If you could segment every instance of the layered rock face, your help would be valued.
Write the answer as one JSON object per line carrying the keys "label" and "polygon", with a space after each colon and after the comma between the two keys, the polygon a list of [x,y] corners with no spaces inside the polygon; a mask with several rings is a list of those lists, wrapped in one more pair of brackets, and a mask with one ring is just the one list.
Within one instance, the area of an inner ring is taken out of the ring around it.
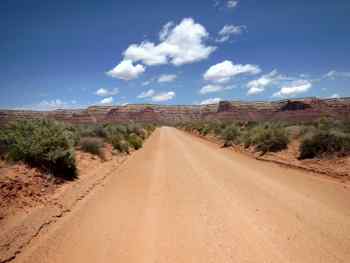
{"label": "layered rock face", "polygon": [[206,120],[221,120],[232,121],[236,120],[245,121],[312,121],[321,117],[328,117],[341,120],[350,120],[350,98],[330,99],[304,98],[306,99],[300,99],[269,102],[251,102],[229,101],[223,101],[218,104],[204,105],[180,106],[146,105],[106,106],[107,107],[95,106],[79,110],[59,110],[43,112],[35,111],[11,110],[0,110],[0,124],[5,124],[12,120],[25,119],[29,119],[48,118],[75,124],[102,123],[123,123],[131,121],[173,124],[178,122],[182,122]]}

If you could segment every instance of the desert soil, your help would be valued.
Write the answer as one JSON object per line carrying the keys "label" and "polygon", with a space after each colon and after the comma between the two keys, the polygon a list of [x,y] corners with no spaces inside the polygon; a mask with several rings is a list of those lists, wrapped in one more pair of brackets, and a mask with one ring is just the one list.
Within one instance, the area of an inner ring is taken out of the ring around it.
{"label": "desert soil", "polygon": [[40,232],[14,260],[16,262],[85,262],[185,262],[318,262],[350,262],[350,189],[348,184],[337,182],[323,176],[316,176],[306,172],[282,167],[272,163],[262,162],[232,151],[220,148],[214,144],[172,128],[165,127],[156,130],[146,143],[145,147],[131,156],[118,170],[114,176],[108,177],[103,186],[91,192],[87,198],[45,231]]}

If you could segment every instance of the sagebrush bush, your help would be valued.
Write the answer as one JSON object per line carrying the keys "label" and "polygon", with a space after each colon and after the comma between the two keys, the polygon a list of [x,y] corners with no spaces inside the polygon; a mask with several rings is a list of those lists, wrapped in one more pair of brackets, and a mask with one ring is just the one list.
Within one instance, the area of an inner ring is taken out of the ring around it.
{"label": "sagebrush bush", "polygon": [[341,132],[333,131],[321,130],[314,133],[314,134],[303,139],[300,146],[300,159],[304,159],[317,157],[321,157],[325,155],[338,154],[346,154],[350,153],[350,135]]}
{"label": "sagebrush bush", "polygon": [[13,160],[18,161],[22,161],[30,165],[41,168],[54,175],[68,179],[74,179],[77,175],[74,150],[74,141],[72,132],[66,129],[65,124],[50,120],[31,120],[29,121],[17,121],[9,125],[9,126],[6,130],[6,135],[8,143],[8,157]]}
{"label": "sagebrush bush", "polygon": [[240,130],[239,129],[235,124],[231,124],[231,125],[227,127],[222,131],[222,135],[221,136],[224,141],[224,147],[232,146],[232,145],[237,143],[238,138],[240,134]]}
{"label": "sagebrush bush", "polygon": [[157,127],[153,124],[145,124],[144,127],[147,131],[148,133],[149,136],[156,128]]}
{"label": "sagebrush bush", "polygon": [[250,144],[255,145],[255,149],[263,154],[270,152],[275,152],[280,151],[287,148],[289,141],[289,137],[287,131],[283,127],[265,124],[266,125],[261,125],[254,128],[252,130],[250,133],[251,135],[251,139]]}
{"label": "sagebrush bush", "polygon": [[102,159],[104,158],[103,149],[103,141],[101,138],[93,137],[85,137],[80,140],[80,149],[85,152],[92,153],[90,154],[96,155],[102,158]]}
{"label": "sagebrush bush", "polygon": [[73,128],[74,130],[80,138],[85,137],[95,137],[106,138],[107,136],[107,135],[105,127],[99,124],[80,124],[82,125],[77,125]]}
{"label": "sagebrush bush", "polygon": [[140,128],[142,129],[138,129],[136,133],[136,134],[142,138],[144,140],[148,137],[148,133],[146,129]]}
{"label": "sagebrush bush", "polygon": [[137,134],[133,133],[128,136],[127,141],[131,147],[132,147],[136,150],[141,149],[143,145],[143,140],[142,142],[141,136],[140,138]]}
{"label": "sagebrush bush", "polygon": [[112,146],[113,144],[114,149],[115,149],[122,153],[126,153],[129,154],[129,144],[126,140],[122,139],[124,140],[119,140],[113,141]]}
{"label": "sagebrush bush", "polygon": [[4,130],[0,130],[0,157],[4,157],[7,153],[8,152],[8,148],[9,144],[7,136]]}

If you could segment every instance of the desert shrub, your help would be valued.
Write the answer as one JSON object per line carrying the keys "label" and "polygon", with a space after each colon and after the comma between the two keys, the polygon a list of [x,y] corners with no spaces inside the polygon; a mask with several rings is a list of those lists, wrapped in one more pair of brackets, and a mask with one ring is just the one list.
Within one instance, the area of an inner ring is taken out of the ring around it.
{"label": "desert shrub", "polygon": [[340,122],[339,125],[339,130],[343,132],[343,133],[350,134],[350,121],[342,121],[344,122]]}
{"label": "desert shrub", "polygon": [[255,149],[265,154],[267,152],[276,152],[287,148],[289,142],[289,138],[288,134],[284,128],[277,125],[266,124],[260,125],[252,129],[250,133],[251,138],[250,139],[249,144],[255,145]]}
{"label": "desert shrub", "polygon": [[93,137],[85,137],[80,140],[80,148],[82,151],[90,153],[94,155],[98,155],[99,157],[104,158],[103,152],[102,147],[103,149],[103,141],[101,138]]}
{"label": "desert shrub", "polygon": [[80,142],[81,137],[80,130],[78,126],[66,124],[66,128],[71,134],[72,139],[74,143],[74,146],[78,146]]}
{"label": "desert shrub", "polygon": [[0,133],[0,157],[4,157],[7,153],[8,152],[9,144],[8,138],[3,128],[2,130],[1,128]]}
{"label": "desert shrub", "polygon": [[152,124],[146,124],[144,128],[147,130],[148,134],[150,134],[156,129],[156,125]]}
{"label": "desert shrub", "polygon": [[316,125],[319,131],[320,130],[325,131],[329,131],[332,127],[333,129],[334,121],[333,123],[330,119],[326,118],[324,118],[324,117],[320,119],[316,124]]}
{"label": "desert shrub", "polygon": [[7,140],[11,143],[8,146],[8,157],[13,160],[18,161],[22,161],[30,165],[41,168],[54,175],[68,179],[73,179],[77,176],[76,171],[73,134],[67,130],[64,124],[55,121],[47,120],[32,120],[30,121],[19,121],[12,123],[6,131]]}
{"label": "desert shrub", "polygon": [[242,131],[241,132],[239,139],[240,144],[241,144],[246,148],[250,147],[252,144],[252,135],[251,130],[246,129]]}
{"label": "desert shrub", "polygon": [[124,140],[117,140],[113,141],[112,146],[113,144],[114,149],[115,149],[122,153],[128,153],[129,155],[129,144],[126,140],[122,139]]}
{"label": "desert shrub", "polygon": [[82,124],[84,125],[79,125],[75,126],[75,131],[78,135],[80,138],[87,137],[96,137],[105,138],[107,135],[105,128],[102,125],[98,124]]}
{"label": "desert shrub", "polygon": [[132,147],[136,150],[140,149],[143,145],[143,140],[142,142],[141,136],[140,138],[137,134],[133,133],[128,136],[127,141],[131,147]]}
{"label": "desert shrub", "polygon": [[211,128],[209,124],[199,124],[198,128],[197,128],[200,135],[204,136],[208,135],[211,131]]}
{"label": "desert shrub", "polygon": [[112,144],[113,148],[121,152],[129,153],[129,143],[125,140],[124,136],[120,133],[117,133],[109,137],[108,138],[108,142]]}
{"label": "desert shrub", "polygon": [[232,124],[228,126],[222,131],[222,135],[221,136],[224,141],[224,147],[232,146],[233,144],[237,143],[238,138],[240,134],[239,128],[234,124]]}
{"label": "desert shrub", "polygon": [[115,136],[120,136],[124,137],[128,134],[128,130],[126,126],[125,125],[117,124],[110,124],[106,125],[104,129],[105,129],[106,135],[107,138]]}
{"label": "desert shrub", "polygon": [[137,130],[136,133],[136,134],[142,138],[144,140],[148,137],[148,133],[146,129],[142,128],[141,128]]}
{"label": "desert shrub", "polygon": [[138,123],[131,122],[126,125],[128,135],[129,134],[130,134],[134,133],[138,135],[139,137],[139,132],[142,128],[142,125]]}
{"label": "desert shrub", "polygon": [[346,154],[350,152],[350,135],[343,133],[335,131],[328,131],[320,130],[310,136],[308,136],[302,140],[300,147],[300,159],[304,159],[318,157],[322,157],[323,155],[338,154]]}
{"label": "desert shrub", "polygon": [[217,136],[220,135],[223,129],[222,126],[221,128],[222,123],[218,121],[214,121],[212,122],[208,122],[210,123],[206,124],[207,132],[207,134],[212,134]]}

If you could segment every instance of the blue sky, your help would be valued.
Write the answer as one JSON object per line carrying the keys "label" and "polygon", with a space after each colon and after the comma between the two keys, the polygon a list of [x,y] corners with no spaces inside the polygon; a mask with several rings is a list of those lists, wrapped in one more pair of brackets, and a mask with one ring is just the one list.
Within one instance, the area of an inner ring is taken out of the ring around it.
{"label": "blue sky", "polygon": [[0,9],[0,73],[0,108],[18,108],[45,109],[85,107],[91,105],[137,103],[192,104],[208,103],[220,100],[275,100],[284,98],[312,96],[325,97],[350,96],[350,0],[329,1],[317,0],[304,1],[251,0],[151,1],[97,1],[87,0],[83,1],[3,0]]}

